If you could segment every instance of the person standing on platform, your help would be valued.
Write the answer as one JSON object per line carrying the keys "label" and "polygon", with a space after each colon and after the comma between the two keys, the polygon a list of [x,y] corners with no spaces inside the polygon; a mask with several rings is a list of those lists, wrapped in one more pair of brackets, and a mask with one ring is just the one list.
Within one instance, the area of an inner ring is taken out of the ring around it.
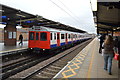
{"label": "person standing on platform", "polygon": [[104,41],[105,37],[105,35],[101,35],[100,38],[100,44],[99,53],[102,53],[102,45]]}
{"label": "person standing on platform", "polygon": [[120,39],[118,42],[118,52],[119,56],[118,65],[119,70],[120,68]]}
{"label": "person standing on platform", "polygon": [[118,53],[118,39],[119,38],[115,37],[114,44],[114,49],[115,53],[119,54]]}
{"label": "person standing on platform", "polygon": [[112,62],[114,55],[114,48],[113,50],[114,46],[114,42],[113,39],[111,35],[108,35],[108,37],[107,35],[103,45],[104,49],[104,70],[108,70],[109,75],[113,75],[111,73],[112,66]]}
{"label": "person standing on platform", "polygon": [[[115,53],[120,55],[120,41],[118,41],[118,37],[115,37],[115,41],[114,39],[115,42],[114,47],[115,45],[114,49]],[[119,56],[118,63],[118,67],[120,70],[120,58]]]}
{"label": "person standing on platform", "polygon": [[19,46],[20,44],[23,45],[23,38],[22,34],[20,34],[19,39],[20,41]]}

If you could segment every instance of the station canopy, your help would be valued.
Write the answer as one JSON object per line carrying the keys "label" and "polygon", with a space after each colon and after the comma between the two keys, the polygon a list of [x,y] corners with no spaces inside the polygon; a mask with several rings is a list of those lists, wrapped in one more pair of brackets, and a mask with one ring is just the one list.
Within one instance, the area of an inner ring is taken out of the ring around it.
{"label": "station canopy", "polygon": [[101,0],[99,0],[98,3],[98,9],[95,13],[94,11],[94,15],[96,15],[97,21],[96,20],[97,24],[97,27],[98,31],[111,31],[115,32],[116,31],[120,31],[120,2],[101,2]]}
{"label": "station canopy", "polygon": [[65,30],[76,32],[82,33],[86,33],[87,32],[79,29],[77,29],[75,28],[61,23],[50,20],[42,17],[43,16],[35,15],[31,14],[20,10],[18,9],[13,8],[2,4],[0,4],[1,10],[0,8],[0,13],[3,13],[1,14],[2,16],[0,18],[2,18],[0,22],[0,24],[6,24],[4,25],[9,24],[15,24],[16,26],[19,25],[23,27],[24,28],[28,28],[34,26],[32,25],[37,26],[43,26],[53,28]]}

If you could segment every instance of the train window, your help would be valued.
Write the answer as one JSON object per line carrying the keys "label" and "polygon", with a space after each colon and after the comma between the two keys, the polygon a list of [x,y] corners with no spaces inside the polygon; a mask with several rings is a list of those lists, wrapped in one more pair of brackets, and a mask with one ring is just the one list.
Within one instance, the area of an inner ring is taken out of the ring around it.
{"label": "train window", "polygon": [[79,35],[79,38],[81,38],[81,35]]}
{"label": "train window", "polygon": [[52,32],[51,34],[51,41],[52,39]]}
{"label": "train window", "polygon": [[39,40],[39,33],[36,33],[36,40]]}
{"label": "train window", "polygon": [[29,38],[30,40],[34,40],[34,32],[30,32]]}
{"label": "train window", "polygon": [[61,34],[61,39],[64,39],[64,34]]}
{"label": "train window", "polygon": [[40,40],[42,41],[46,41],[47,39],[47,33],[43,32],[41,33],[40,34]]}
{"label": "train window", "polygon": [[73,38],[75,38],[75,35],[73,33]]}
{"label": "train window", "polygon": [[70,40],[70,33],[68,37]]}
{"label": "train window", "polygon": [[54,40],[56,40],[56,33],[54,33]]}
{"label": "train window", "polygon": [[73,34],[71,34],[71,39],[73,39]]}
{"label": "train window", "polygon": [[75,38],[77,38],[77,35],[75,33]]}

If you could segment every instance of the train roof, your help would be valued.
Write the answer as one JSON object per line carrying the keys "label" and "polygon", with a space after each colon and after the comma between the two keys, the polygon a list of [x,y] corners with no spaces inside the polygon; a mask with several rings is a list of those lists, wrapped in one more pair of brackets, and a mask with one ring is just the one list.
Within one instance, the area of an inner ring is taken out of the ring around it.
{"label": "train roof", "polygon": [[55,29],[42,26],[33,26],[32,29],[31,27],[29,31],[46,31],[55,32],[68,33],[75,33],[83,35],[83,33],[74,32],[63,30],[59,29]]}

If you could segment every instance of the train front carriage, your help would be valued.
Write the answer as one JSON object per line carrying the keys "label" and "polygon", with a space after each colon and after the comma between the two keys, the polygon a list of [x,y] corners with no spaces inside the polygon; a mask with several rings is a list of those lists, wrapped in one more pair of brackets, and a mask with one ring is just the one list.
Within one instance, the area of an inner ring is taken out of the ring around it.
{"label": "train front carriage", "polygon": [[50,32],[48,31],[39,31],[34,29],[31,31],[29,31],[29,39],[28,46],[29,48],[33,48],[37,50],[37,49],[40,50],[50,49]]}

